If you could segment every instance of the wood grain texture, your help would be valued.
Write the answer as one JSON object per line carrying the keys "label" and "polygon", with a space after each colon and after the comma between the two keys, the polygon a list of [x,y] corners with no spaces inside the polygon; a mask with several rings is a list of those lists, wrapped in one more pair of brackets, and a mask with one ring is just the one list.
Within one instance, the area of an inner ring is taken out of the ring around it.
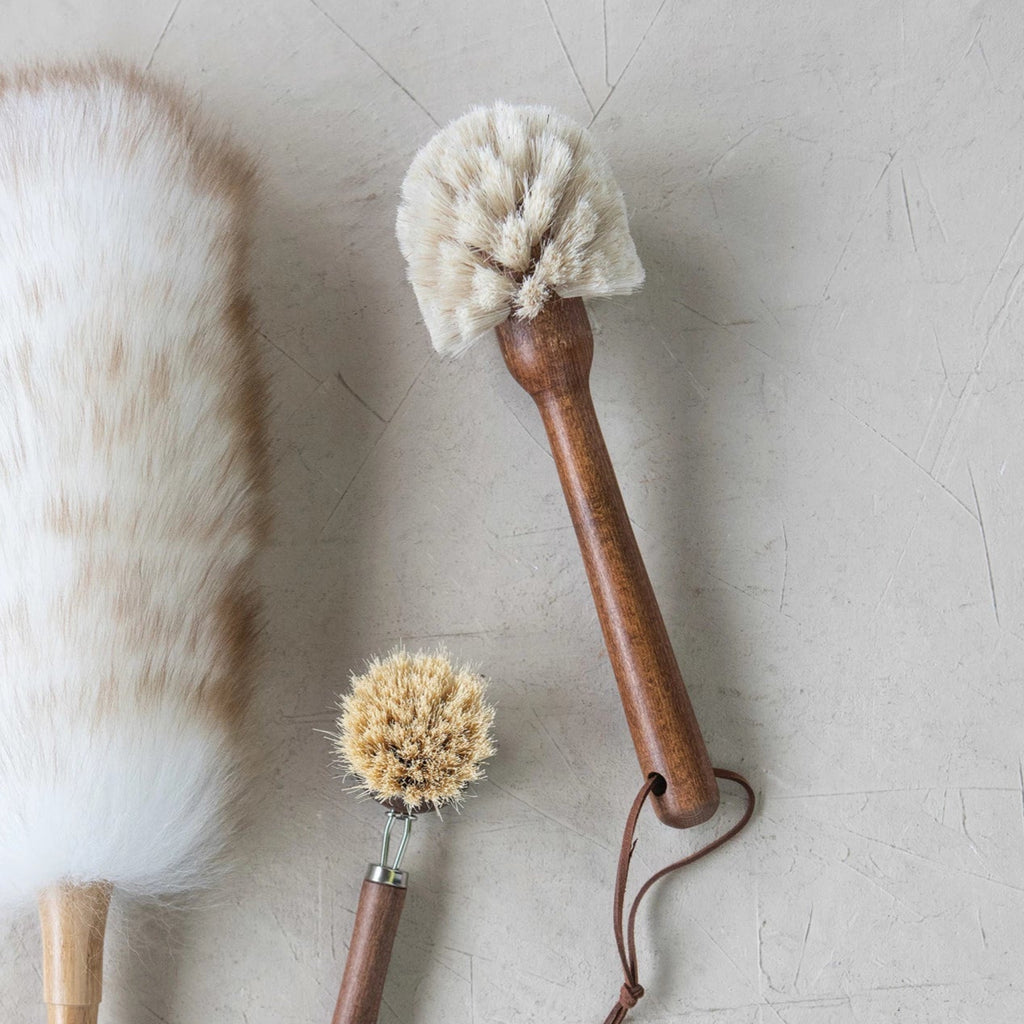
{"label": "wood grain texture", "polygon": [[331,1024],[376,1024],[392,949],[405,899],[406,889],[364,880],[338,999]]}
{"label": "wood grain texture", "polygon": [[593,338],[582,299],[552,299],[534,321],[507,320],[496,329],[508,370],[534,399],[543,419],[578,540],[631,734],[644,777],[656,772],[666,778],[666,790],[654,799],[655,812],[664,823],[683,829],[711,818],[718,806],[718,791],[708,756],[625,506],[590,395],[589,375],[593,354]]}
{"label": "wood grain texture", "polygon": [[43,944],[43,981],[44,1001],[47,1005],[49,1024],[96,1024],[102,992],[103,951],[106,922],[112,888],[103,882],[82,886],[54,886],[44,891],[38,900]]}

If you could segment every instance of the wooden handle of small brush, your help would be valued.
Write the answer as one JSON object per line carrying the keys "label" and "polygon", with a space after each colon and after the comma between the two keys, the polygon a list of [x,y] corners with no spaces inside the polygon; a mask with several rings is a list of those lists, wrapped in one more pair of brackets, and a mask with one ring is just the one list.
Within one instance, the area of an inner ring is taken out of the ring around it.
{"label": "wooden handle of small brush", "polygon": [[654,798],[655,812],[664,823],[683,829],[711,818],[718,805],[718,791],[712,767],[666,631],[665,625],[634,535],[590,395],[589,376],[593,353],[593,338],[582,299],[552,299],[533,321],[507,320],[496,328],[503,355],[512,375],[534,399],[541,413],[577,536],[625,713],[644,777],[656,772],[666,779],[666,790]]}
{"label": "wooden handle of small brush", "polygon": [[39,907],[43,944],[43,977],[44,1001],[47,1005],[49,1024],[96,1024],[102,992],[102,965],[105,928],[112,888],[103,882],[84,886],[53,886],[40,893]]}
{"label": "wooden handle of small brush", "polygon": [[364,880],[362,887],[352,936],[338,999],[331,1024],[376,1024],[392,950],[406,894],[405,888]]}

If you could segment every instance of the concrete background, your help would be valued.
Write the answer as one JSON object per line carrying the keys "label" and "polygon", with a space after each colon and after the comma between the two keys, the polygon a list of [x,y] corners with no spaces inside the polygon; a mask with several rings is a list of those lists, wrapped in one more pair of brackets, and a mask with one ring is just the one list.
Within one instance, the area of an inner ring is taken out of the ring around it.
{"label": "concrete background", "polygon": [[[272,391],[277,531],[264,565],[269,661],[261,681],[258,807],[229,884],[190,913],[114,912],[103,1020],[125,1024],[326,1023],[337,991],[360,878],[378,843],[381,816],[333,777],[323,735],[349,671],[401,639],[411,646],[442,643],[492,677],[501,751],[463,815],[419,824],[409,859],[412,881],[381,1024],[601,1021],[621,984],[609,923],[615,850],[635,781],[634,762],[577,551],[538,418],[487,342],[454,363],[432,355],[392,234],[397,188],[416,148],[471,104],[498,98],[549,103],[591,125],[624,190],[648,283],[638,296],[592,304],[598,351],[592,384],[609,445],[715,763],[748,772],[762,799],[755,822],[737,843],[659,887],[640,919],[641,980],[650,992],[630,1017],[649,1024],[1016,1023],[1024,1016],[1020,971],[1024,900],[1022,727],[1024,636],[1021,285],[1024,279],[1021,10],[1012,0],[848,3],[702,0],[458,0],[454,2],[2,0],[0,54],[4,63],[107,49],[188,84],[261,160],[265,176],[253,280]],[[6,1020],[39,1020],[36,924],[29,919],[0,933],[0,1011]],[[701,839],[645,820],[636,856],[638,876],[689,850]]]}

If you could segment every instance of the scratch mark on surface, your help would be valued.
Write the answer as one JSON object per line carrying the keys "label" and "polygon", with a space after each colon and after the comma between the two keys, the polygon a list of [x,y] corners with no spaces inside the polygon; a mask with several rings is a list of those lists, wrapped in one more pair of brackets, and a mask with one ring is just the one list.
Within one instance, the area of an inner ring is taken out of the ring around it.
{"label": "scratch mark on surface", "polygon": [[904,4],[901,0],[899,12],[900,48],[900,52],[901,70],[904,75],[906,74],[906,36],[905,13]]}
{"label": "scratch mark on surface", "polygon": [[145,65],[145,70],[149,71],[151,68],[158,50],[163,42],[171,24],[181,4],[182,0],[177,0],[155,44]]}
{"label": "scratch mark on surface", "polygon": [[890,168],[899,150],[898,149],[889,154],[889,158],[862,204],[854,224],[843,246],[836,262],[825,283],[822,294],[822,300],[828,298],[830,286],[841,266],[858,228],[867,212],[871,200]]}
{"label": "scratch mark on surface", "polygon": [[667,0],[662,1],[630,56],[625,66],[614,84],[616,88],[622,81],[626,73],[629,69],[666,4]]}
{"label": "scratch mark on surface", "polygon": [[[850,863],[848,856],[840,861],[841,865],[863,878],[895,904],[903,907],[914,917],[923,922],[924,918],[905,901],[883,885],[875,878]],[[874,866],[878,869],[877,864],[870,858]]]}
{"label": "scratch mark on surface", "polygon": [[923,862],[939,869],[944,872],[951,872],[980,880],[1020,894],[1024,894],[1024,888],[994,877],[977,872],[970,871],[954,865],[941,862],[908,849],[863,833],[858,832],[846,825],[841,824],[836,826],[843,831],[856,836],[868,842],[882,846],[903,856]]}
{"label": "scratch mark on surface", "polygon": [[952,398],[959,400],[966,388],[967,384],[966,380],[958,393],[954,393],[952,389],[949,372],[944,359],[944,355],[940,341],[936,330],[933,323],[931,328],[945,382],[946,389]]}
{"label": "scratch mark on surface", "polygon": [[979,499],[970,463],[968,461],[967,468],[977,511],[977,518],[980,529],[984,550],[993,608],[997,627],[1000,623],[999,614],[990,551],[985,526],[981,512]]}
{"label": "scratch mark on surface", "polygon": [[979,41],[978,46],[978,51],[985,66],[988,77],[992,86],[993,91],[1000,95],[1004,92],[999,86],[996,80],[983,46]]}
{"label": "scratch mark on surface", "polygon": [[[889,795],[911,793],[930,793],[938,790],[937,786],[922,786],[918,787],[902,787],[857,791],[815,792],[798,794],[777,794],[772,797],[773,802],[812,799],[832,799],[846,797],[855,797],[879,795]],[[965,792],[1017,792],[1017,787],[963,787]]]}
{"label": "scratch mark on surface", "polygon": [[691,919],[691,921],[700,931],[704,933],[711,942],[721,953],[735,969],[740,978],[745,980],[747,976],[745,972],[732,956],[725,950],[710,931],[698,922]]}
{"label": "scratch mark on surface", "polygon": [[322,539],[335,515],[353,485],[372,456],[383,437],[385,432],[382,432],[371,447],[340,494],[325,520],[323,526],[317,536],[318,541]]}
{"label": "scratch mark on surface", "polygon": [[383,439],[388,435],[387,426],[391,424],[398,415],[431,360],[429,356],[419,370],[392,414],[385,422],[385,429],[380,433],[343,490],[327,517],[318,535],[317,540],[321,540],[334,516],[340,507],[344,499]]}
{"label": "scratch mark on surface", "polygon": [[572,524],[566,524],[558,526],[523,530],[513,530],[513,532],[501,536],[496,539],[500,540],[513,539],[533,536],[541,534],[560,532],[573,529]]}
{"label": "scratch mark on surface", "polygon": [[1020,782],[1021,804],[1022,826],[1024,826],[1024,760],[1019,760],[1019,776]]}
{"label": "scratch mark on surface", "polygon": [[[777,611],[774,603],[770,604],[763,598],[737,585],[714,573],[704,566],[696,565],[698,570],[713,579],[730,589],[762,605],[772,608],[773,611]],[[789,619],[793,617],[784,612],[782,614]]]}
{"label": "scratch mark on surface", "polygon": [[502,399],[503,403],[529,438],[549,459],[553,458],[549,449],[535,438],[531,432],[520,419],[512,405],[506,400]]}
{"label": "scratch mark on surface", "polygon": [[[921,460],[943,405],[943,394],[949,391],[948,377],[940,388],[933,402],[926,427],[922,435],[922,439],[914,456],[914,461],[921,465]],[[943,366],[944,374],[946,368]]]}
{"label": "scratch mark on surface", "polygon": [[603,40],[604,78],[606,87],[612,88],[614,84],[610,81],[609,68],[608,29],[607,6],[607,0],[602,0]]}
{"label": "scratch mark on surface", "polygon": [[988,295],[996,279],[1006,260],[1007,256],[1014,245],[1024,223],[1024,215],[1022,215],[1015,226],[983,291],[981,296],[975,306],[974,312],[976,316]]}
{"label": "scratch mark on surface", "polygon": [[387,1000],[382,997],[381,1000],[382,1005],[387,1009],[396,1020],[400,1022],[404,1020],[404,1018],[400,1017],[394,1009]]}
{"label": "scratch mark on surface", "polygon": [[979,930],[983,941],[983,948],[987,950],[988,948],[987,936],[982,921],[980,909],[979,907],[976,911]]}
{"label": "scratch mark on surface", "polygon": [[738,140],[730,145],[709,164],[705,173],[709,179],[713,177],[714,171],[720,162],[737,149],[744,142],[761,130],[762,126],[758,126],[742,134]]}
{"label": "scratch mark on surface", "polygon": [[981,31],[984,26],[984,19],[980,19],[970,43],[964,52],[960,60],[961,64],[969,56],[977,41]]}
{"label": "scratch mark on surface", "polygon": [[254,332],[268,344],[319,385],[323,384],[322,380],[314,375],[309,369],[305,367],[293,356],[264,333],[258,330]]}
{"label": "scratch mark on surface", "polygon": [[991,345],[993,336],[997,330],[1001,328],[1007,316],[1007,312],[1011,304],[1015,300],[1024,272],[1024,261],[1018,267],[1007,288],[1000,306],[991,321],[986,331],[986,342],[975,364],[975,372],[978,373]]}
{"label": "scratch mark on surface", "polygon": [[318,868],[317,901],[317,917],[316,940],[316,946],[319,951],[322,933],[323,913],[323,872],[322,868]]}
{"label": "scratch mark on surface", "polygon": [[560,48],[569,66],[574,79],[583,97],[592,116],[595,112],[592,102],[583,85],[571,56],[567,48],[552,11],[549,0],[542,0]]}
{"label": "scratch mark on surface", "polygon": [[664,350],[674,363],[679,364],[679,357],[674,353],[660,332],[657,332],[658,339]]}
{"label": "scratch mark on surface", "polygon": [[490,635],[501,635],[501,629],[490,630],[484,629],[482,630],[440,633],[432,634],[413,634],[403,635],[403,640],[417,640],[415,641],[457,638],[471,638],[482,637]]}
{"label": "scratch mark on surface", "polygon": [[814,904],[812,903],[803,939],[797,967],[795,972],[792,986],[795,992],[798,988],[798,983],[804,960],[810,932],[812,925],[814,913]]}
{"label": "scratch mark on surface", "polygon": [[761,915],[759,875],[755,887],[755,914],[757,958],[757,971],[758,997],[759,1001],[763,1001],[763,988],[764,972],[762,946],[762,931],[763,923]]}
{"label": "scratch mark on surface", "polygon": [[[974,511],[969,508],[959,497],[943,484],[927,469],[915,460],[913,456],[897,445],[877,429],[854,413],[835,397],[826,394],[826,398],[835,404],[855,421],[878,437],[907,460],[933,484],[951,498],[973,518],[977,518]],[[953,419],[944,434],[943,445],[952,425]]]}
{"label": "scratch mark on surface", "polygon": [[680,300],[669,298],[670,302],[685,309],[706,322],[715,326],[724,328],[727,325],[714,319],[708,315]]}
{"label": "scratch mark on surface", "polygon": [[980,858],[980,854],[976,845],[967,827],[966,816],[966,808],[963,790],[959,790],[959,796],[961,807],[961,829],[973,852]]}
{"label": "scratch mark on surface", "polygon": [[[977,378],[977,371],[972,371],[965,382],[952,414],[944,427],[933,457],[926,471],[937,483],[943,467],[948,470],[955,458],[954,444],[962,422],[971,407],[975,392],[968,385]],[[974,510],[967,507],[966,503],[957,498],[955,499],[968,511],[972,518],[977,518]]]}
{"label": "scratch mark on surface", "polygon": [[784,569],[779,602],[779,611],[783,612],[787,584],[788,576],[788,565],[789,561],[788,550],[788,538],[785,523],[783,520],[782,528],[784,543]]}
{"label": "scratch mark on surface", "polygon": [[943,224],[942,220],[927,182],[922,173],[920,167],[918,167],[918,177],[923,188],[930,207],[932,211],[944,242],[948,243],[948,237]]}
{"label": "scratch mark on surface", "polygon": [[270,912],[281,933],[288,945],[294,960],[297,964],[301,962],[297,948],[292,936],[284,926],[275,910],[271,908]]}
{"label": "scratch mark on surface", "polygon": [[695,376],[689,368],[684,368],[689,381],[692,385],[698,396],[702,401],[707,399],[710,393],[710,389],[701,383]]}
{"label": "scratch mark on surface", "polygon": [[[662,1],[629,58],[625,66],[608,93],[595,112],[587,128],[592,127],[608,102],[612,97],[629,69],[666,4],[667,0]],[[607,79],[607,60],[608,56],[607,43],[607,21],[605,8],[605,41],[606,75]]]}
{"label": "scratch mark on surface", "polygon": [[404,94],[421,110],[436,127],[441,128],[440,123],[424,105],[364,46],[353,36],[315,0],[309,0],[313,7],[340,32],[365,56]]}
{"label": "scratch mark on surface", "polygon": [[521,797],[497,783],[492,778],[488,780],[492,786],[502,792],[515,801],[525,806],[547,820],[572,833],[584,840],[597,846],[607,852],[612,852],[610,847],[602,843],[595,837],[582,832],[565,822],[548,813]]}
{"label": "scratch mark on surface", "polygon": [[909,200],[905,176],[902,168],[900,172],[902,190],[906,214],[912,241],[913,249],[917,255],[918,249],[914,227],[909,204]]}
{"label": "scratch mark on surface", "polygon": [[904,543],[895,565],[884,586],[881,594],[872,613],[872,618],[877,614],[898,572],[908,550],[912,539],[922,517],[922,513],[919,513]]}
{"label": "scratch mark on surface", "polygon": [[578,777],[579,773],[549,730],[546,726],[535,708],[531,708],[531,712],[537,723],[540,730],[560,755],[571,773]]}
{"label": "scratch mark on surface", "polygon": [[365,409],[381,423],[385,425],[388,421],[369,405],[345,380],[340,371],[336,371],[334,376],[344,389],[348,393]]}
{"label": "scratch mark on surface", "polygon": [[158,1021],[162,1024],[168,1024],[167,1019],[161,1016],[153,1010],[147,1005],[143,1003],[142,1005],[143,1009],[147,1011],[154,1019]]}
{"label": "scratch mark on surface", "polygon": [[427,356],[409,386],[391,415],[387,418],[386,423],[390,424],[395,418],[400,411],[424,372],[432,360],[432,357]]}

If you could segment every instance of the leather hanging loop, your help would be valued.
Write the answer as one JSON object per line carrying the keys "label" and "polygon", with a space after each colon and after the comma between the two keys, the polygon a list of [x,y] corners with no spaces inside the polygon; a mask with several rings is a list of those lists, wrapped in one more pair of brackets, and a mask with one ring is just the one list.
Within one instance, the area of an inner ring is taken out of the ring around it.
{"label": "leather hanging loop", "polygon": [[695,852],[659,870],[643,883],[633,900],[627,917],[624,922],[625,896],[629,868],[636,845],[635,832],[640,813],[649,796],[664,781],[656,774],[647,779],[635,798],[627,818],[618,862],[615,887],[613,924],[617,947],[625,978],[617,1002],[603,1024],[621,1024],[628,1012],[645,993],[639,982],[635,938],[635,921],[640,904],[646,894],[657,881],[669,873],[702,859],[737,835],[749,822],[755,807],[755,794],[749,782],[737,772],[716,768],[713,773],[717,778],[737,783],[744,789],[747,797],[747,805],[739,821],[724,833]]}

